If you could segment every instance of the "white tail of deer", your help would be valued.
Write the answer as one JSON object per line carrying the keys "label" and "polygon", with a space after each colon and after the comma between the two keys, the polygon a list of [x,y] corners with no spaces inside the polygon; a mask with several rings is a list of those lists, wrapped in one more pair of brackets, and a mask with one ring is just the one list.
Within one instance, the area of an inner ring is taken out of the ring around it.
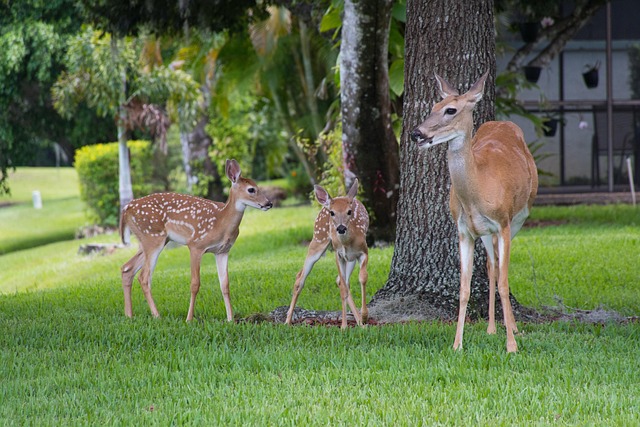
{"label": "white tail of deer", "polygon": [[[331,198],[327,192],[320,186],[315,185],[315,194],[318,201],[323,206],[315,221],[313,238],[309,246],[307,255],[303,267],[297,275],[293,291],[293,296],[285,323],[291,324],[294,310],[298,297],[303,288],[307,277],[315,264],[325,252],[331,242],[335,252],[339,275],[336,282],[340,290],[342,305],[342,328],[347,328],[347,315],[346,308],[348,304],[358,324],[362,326],[368,317],[368,311],[366,305],[366,292],[368,253],[366,239],[369,223],[369,217],[365,207],[355,198],[358,188],[357,178],[345,197]],[[359,281],[361,286],[362,302],[361,315],[357,310],[351,294],[349,280],[357,260],[360,264]]]}
{"label": "white tail of deer", "polygon": [[490,286],[489,316],[488,333],[495,333],[495,284],[497,280],[507,335],[507,352],[517,352],[517,344],[514,337],[517,328],[509,297],[508,271],[510,256],[510,242],[522,226],[529,213],[537,193],[538,181],[536,165],[524,139],[522,130],[512,122],[492,121],[484,123],[472,138],[473,126],[472,110],[483,95],[487,72],[462,96],[440,76],[435,75],[442,100],[434,106],[431,113],[422,124],[411,132],[411,137],[422,149],[448,142],[448,163],[451,180],[450,201],[451,212],[458,229],[461,263],[460,306],[454,348],[462,349],[463,331],[470,291],[475,239],[480,237],[487,251],[487,264]]}
{"label": "white tail of deer", "polygon": [[226,309],[227,321],[233,321],[233,313],[229,297],[228,259],[229,252],[239,234],[239,225],[243,217],[245,208],[249,206],[266,211],[272,207],[272,203],[263,195],[255,182],[249,179],[241,177],[240,165],[234,160],[226,160],[226,174],[232,183],[226,204],[192,196],[173,193],[159,193],[133,200],[123,209],[120,226],[120,233],[122,237],[126,228],[130,229],[140,242],[140,249],[121,269],[124,295],[125,316],[132,317],[131,289],[134,276],[140,271],[138,279],[153,316],[159,317],[151,292],[151,279],[157,260],[165,245],[171,240],[189,248],[191,263],[191,298],[186,321],[193,320],[196,297],[200,287],[200,268],[202,256],[206,253],[215,253],[219,281]]}

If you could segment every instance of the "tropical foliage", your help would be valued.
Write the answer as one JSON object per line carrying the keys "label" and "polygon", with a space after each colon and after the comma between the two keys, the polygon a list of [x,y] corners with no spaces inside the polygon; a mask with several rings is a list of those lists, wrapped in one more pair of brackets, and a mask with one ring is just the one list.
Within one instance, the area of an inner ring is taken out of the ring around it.
{"label": "tropical foliage", "polygon": [[120,107],[119,101],[123,88],[126,94],[125,105],[133,109],[137,103],[166,106],[170,117],[187,125],[195,121],[199,96],[197,83],[186,72],[161,65],[150,68],[140,57],[143,45],[141,39],[125,38],[116,48],[110,34],[96,31],[88,27],[70,41],[66,56],[67,71],[61,74],[52,90],[55,108],[64,116],[70,117],[82,102],[95,109],[100,116],[116,117]]}

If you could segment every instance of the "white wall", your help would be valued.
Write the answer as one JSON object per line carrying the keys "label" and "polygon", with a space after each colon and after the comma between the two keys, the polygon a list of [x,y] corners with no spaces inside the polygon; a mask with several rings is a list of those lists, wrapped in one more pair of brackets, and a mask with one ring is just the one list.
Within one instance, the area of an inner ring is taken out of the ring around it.
{"label": "white wall", "polygon": [[[606,101],[606,57],[604,41],[570,41],[563,51],[564,71],[564,100],[583,100]],[[581,113],[577,112],[566,113],[564,126],[565,138],[565,183],[589,183],[591,179],[591,146],[594,129],[592,112],[586,111]],[[543,138],[546,143],[540,152],[551,153],[551,157],[539,162],[539,168],[552,173],[554,177],[541,177],[541,185],[558,185],[560,176],[560,131],[553,137],[538,137],[535,133],[532,125],[518,116],[510,118],[522,127],[528,142]],[[631,98],[629,83],[628,48],[635,42],[618,40],[613,42],[613,71],[613,100],[627,100]],[[542,70],[538,84],[539,89],[522,91],[520,98],[523,101],[539,101],[542,94],[548,100],[559,100],[559,58],[556,58],[548,67]],[[596,60],[600,60],[599,79],[599,87],[589,90],[584,83],[582,73],[586,64],[593,64]],[[509,57],[498,58],[498,72],[504,70]],[[606,177],[606,160],[602,159],[600,175]],[[578,125],[581,120],[587,121],[587,129],[579,129]],[[531,57],[538,53],[534,52]]]}

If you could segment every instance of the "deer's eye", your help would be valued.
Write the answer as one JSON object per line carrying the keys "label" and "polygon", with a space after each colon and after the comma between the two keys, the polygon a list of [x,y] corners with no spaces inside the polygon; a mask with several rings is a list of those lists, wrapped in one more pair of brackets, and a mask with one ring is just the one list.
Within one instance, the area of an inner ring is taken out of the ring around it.
{"label": "deer's eye", "polygon": [[251,188],[253,187],[247,189],[248,193],[252,194],[256,192],[255,188]]}
{"label": "deer's eye", "polygon": [[352,213],[352,211],[350,210],[348,210],[347,214],[349,217]]}
{"label": "deer's eye", "polygon": [[330,211],[330,215],[333,216],[335,216],[335,212],[334,211]]}
{"label": "deer's eye", "polygon": [[447,108],[445,111],[445,115],[452,115],[456,114],[457,110],[454,108]]}

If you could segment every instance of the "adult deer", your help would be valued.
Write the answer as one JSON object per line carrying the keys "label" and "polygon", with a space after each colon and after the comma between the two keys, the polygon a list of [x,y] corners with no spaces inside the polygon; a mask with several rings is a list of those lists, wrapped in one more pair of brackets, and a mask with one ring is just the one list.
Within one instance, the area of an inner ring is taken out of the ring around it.
{"label": "adult deer", "polygon": [[236,160],[226,160],[226,174],[232,183],[226,204],[192,196],[173,193],[159,193],[133,200],[123,210],[120,225],[120,233],[123,237],[125,228],[129,228],[139,241],[140,247],[137,253],[126,263],[122,266],[122,276],[125,316],[132,317],[131,289],[134,276],[140,271],[138,279],[153,316],[159,317],[151,292],[151,279],[158,257],[167,243],[173,241],[188,247],[190,252],[191,276],[191,298],[186,321],[193,320],[196,297],[200,287],[200,268],[202,256],[206,253],[215,253],[219,281],[226,309],[227,321],[233,321],[233,314],[229,295],[228,260],[229,252],[239,234],[239,226],[247,205],[265,211],[272,207],[272,203],[261,192],[257,185],[253,180],[242,177],[240,167]]}
{"label": "adult deer", "polygon": [[[293,290],[293,295],[289,310],[287,314],[286,323],[291,324],[294,310],[298,297],[303,288],[307,277],[315,264],[326,251],[331,242],[336,255],[336,261],[339,273],[336,282],[340,290],[342,305],[342,321],[341,326],[344,330],[347,326],[347,319],[346,306],[348,304],[357,322],[361,326],[367,321],[368,315],[366,304],[366,292],[368,253],[366,239],[369,223],[369,218],[366,208],[355,198],[358,188],[357,178],[345,197],[331,198],[325,189],[318,185],[314,187],[317,200],[323,206],[315,221],[313,238],[308,248],[308,253],[302,269],[298,272]],[[357,260],[360,265],[359,276],[362,298],[362,314],[359,313],[351,295],[349,281]]]}
{"label": "adult deer", "polygon": [[488,333],[495,334],[495,284],[497,280],[507,335],[507,352],[517,352],[517,344],[514,337],[517,328],[509,297],[508,272],[511,240],[520,229],[529,213],[537,193],[538,181],[536,165],[524,139],[522,130],[515,123],[504,121],[489,121],[480,126],[473,138],[473,109],[483,94],[488,71],[463,96],[441,77],[436,74],[439,92],[443,99],[434,106],[431,113],[422,124],[411,132],[411,137],[422,150],[443,143],[448,143],[448,163],[451,180],[450,209],[458,229],[461,265],[460,304],[454,349],[461,349],[466,311],[470,293],[470,283],[472,274],[475,238],[480,237],[486,249],[490,291]]}

